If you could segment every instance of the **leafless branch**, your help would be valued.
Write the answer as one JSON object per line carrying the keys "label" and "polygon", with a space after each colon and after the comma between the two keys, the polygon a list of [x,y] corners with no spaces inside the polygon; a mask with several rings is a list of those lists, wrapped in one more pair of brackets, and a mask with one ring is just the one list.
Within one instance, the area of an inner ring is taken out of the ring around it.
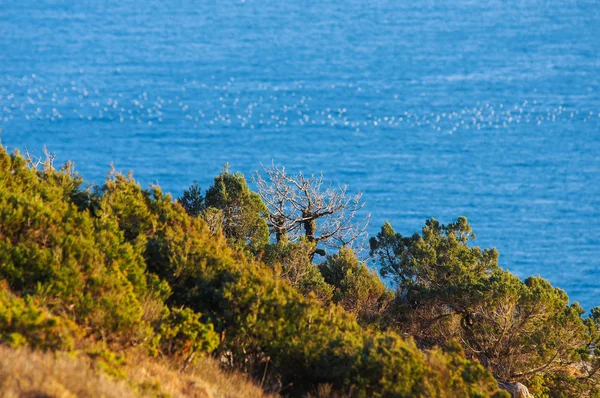
{"label": "leafless branch", "polygon": [[24,156],[27,162],[28,166],[32,169],[37,170],[41,168],[44,171],[54,170],[54,163],[56,158],[56,154],[50,153],[46,146],[43,146],[43,153],[46,158],[34,156],[32,153],[30,153],[27,147],[25,147],[25,152]]}
{"label": "leafless branch", "polygon": [[350,196],[347,186],[333,187],[331,183],[325,184],[322,174],[306,176],[301,171],[297,174],[287,174],[285,167],[278,167],[273,164],[269,167],[261,166],[267,177],[263,177],[257,170],[253,178],[262,199],[268,206],[270,213],[269,221],[271,232],[276,234],[277,240],[283,239],[298,240],[303,236],[310,242],[332,248],[343,246],[350,246],[359,251],[366,247],[367,229],[370,219],[370,214],[359,220],[356,215],[365,205],[362,199],[362,193]]}

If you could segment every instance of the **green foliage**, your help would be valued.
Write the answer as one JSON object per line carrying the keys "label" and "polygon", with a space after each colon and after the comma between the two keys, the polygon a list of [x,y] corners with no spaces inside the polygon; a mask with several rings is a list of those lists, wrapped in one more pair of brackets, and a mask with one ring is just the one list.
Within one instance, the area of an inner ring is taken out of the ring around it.
{"label": "green foliage", "polygon": [[311,261],[311,255],[314,250],[314,244],[302,240],[298,242],[292,242],[286,241],[279,243],[268,245],[264,248],[262,259],[267,265],[273,269],[277,277],[289,281],[292,286],[299,292],[306,297],[312,294],[323,303],[330,303],[334,287],[326,283],[319,269]]}
{"label": "green foliage", "polygon": [[145,265],[140,253],[123,239],[123,233],[114,221],[106,218],[92,218],[88,211],[83,211],[72,201],[74,188],[80,183],[71,181],[72,175],[71,171],[47,169],[42,171],[27,168],[25,160],[17,154],[10,156],[1,150],[0,158],[0,279],[6,279],[13,291],[26,293],[41,300],[51,311],[71,314],[76,322],[92,328],[101,334],[105,331],[124,337],[128,335],[138,335],[136,330],[144,329],[141,320],[141,308],[136,296],[146,291],[145,276]]}
{"label": "green foliage", "polygon": [[256,251],[268,243],[269,233],[266,218],[268,210],[258,194],[250,190],[244,177],[241,173],[230,173],[226,170],[214,178],[213,183],[206,192],[205,203],[206,207],[220,210],[223,214],[223,232],[228,239],[235,244],[249,245],[250,248]]}
{"label": "green foliage", "polygon": [[470,345],[481,352],[478,356],[481,362],[489,366],[497,377],[504,380],[515,379],[525,381],[536,373],[553,373],[565,365],[579,359],[578,351],[584,346],[584,328],[581,316],[584,312],[577,303],[569,305],[568,298],[564,291],[551,286],[549,282],[539,277],[532,277],[522,282],[516,277],[505,271],[497,271],[489,280],[489,292],[485,299],[472,306],[472,323],[462,327]]}
{"label": "green foliage", "polygon": [[187,189],[183,193],[182,197],[178,200],[179,202],[190,216],[195,217],[200,216],[203,212],[205,207],[204,202],[204,198],[201,192],[201,189],[195,180],[194,183]]}
{"label": "green foliage", "polygon": [[391,276],[396,283],[400,292],[411,300],[417,300],[422,296],[434,296],[445,302],[449,302],[458,307],[467,307],[473,300],[481,288],[478,284],[498,268],[498,252],[494,249],[482,250],[468,245],[475,237],[465,217],[460,217],[457,222],[444,226],[434,219],[428,220],[422,231],[422,235],[415,234],[410,237],[404,237],[394,231],[390,224],[386,222],[378,235],[370,240],[371,254],[377,256],[380,262],[382,276]]}
{"label": "green foliage", "polygon": [[380,313],[393,297],[393,293],[389,291],[377,275],[360,262],[351,248],[342,247],[337,254],[328,256],[326,261],[318,265],[326,282],[334,287],[334,301],[339,304],[347,311],[356,315],[361,324],[372,324],[377,323]]}
{"label": "green foliage", "polygon": [[219,343],[219,338],[213,329],[213,325],[204,323],[200,320],[201,314],[195,313],[189,308],[173,309],[169,317],[161,324],[160,335],[161,338],[160,343],[163,353],[170,356],[179,356],[191,359],[195,353],[209,353],[215,350]]}
{"label": "green foliage", "polygon": [[564,371],[541,375],[540,374],[528,381],[528,390],[537,398],[559,398],[582,397],[596,398],[600,397],[600,388],[593,378],[586,377],[588,375],[581,374],[570,369]]}
{"label": "green foliage", "polygon": [[0,282],[0,342],[15,347],[27,345],[33,348],[48,349],[68,349],[73,347],[73,337],[77,335],[77,327],[68,320],[51,315],[48,311],[35,304],[31,298],[23,298],[17,297],[10,293],[4,283]]}
{"label": "green foliage", "polygon": [[[492,372],[500,380],[539,384],[537,391],[543,391],[546,383],[551,383],[553,392],[558,391],[558,380],[564,380],[566,372],[577,368],[596,369],[594,362],[586,352],[597,337],[594,319],[584,321],[581,317],[584,312],[577,303],[570,304],[566,293],[538,276],[523,281],[498,266],[498,254],[495,249],[482,249],[468,245],[475,238],[464,216],[456,222],[445,226],[432,219],[427,222],[421,234],[405,237],[395,232],[389,223],[384,224],[380,233],[371,240],[371,252],[380,262],[382,275],[393,277],[398,289],[398,297],[390,311],[398,330],[414,336],[425,346],[444,345],[451,339],[458,338],[462,343],[468,357],[475,358]],[[594,384],[593,375],[588,372],[588,387]]]}
{"label": "green foliage", "polygon": [[[31,169],[22,157],[0,151],[0,278],[8,285],[0,291],[0,338],[4,343],[54,349],[69,347],[71,337],[80,333],[85,340],[103,342],[87,353],[117,377],[125,360],[113,352],[129,345],[142,345],[172,359],[192,360],[193,354],[214,352],[223,362],[266,380],[265,385],[298,395],[327,384],[335,392],[355,396],[460,396],[483,397],[498,394],[496,382],[486,367],[502,377],[529,380],[536,389],[555,397],[558,391],[581,391],[591,397],[598,364],[588,349],[599,341],[599,309],[584,321],[580,307],[569,304],[565,294],[538,277],[522,282],[497,266],[498,252],[468,246],[473,237],[465,218],[445,227],[430,219],[420,235],[404,238],[387,224],[372,242],[372,253],[381,260],[383,274],[393,277],[399,289],[395,300],[383,284],[349,249],[343,249],[318,266],[309,261],[316,244],[303,241],[269,245],[265,206],[257,195],[250,191],[242,174],[221,173],[206,193],[205,202],[197,185],[177,204],[157,187],[143,189],[129,176],[112,171],[103,186],[81,190],[82,181],[70,165],[62,169]],[[586,366],[571,374],[565,371],[567,364],[582,363]],[[418,339],[400,337],[403,332]]]}
{"label": "green foliage", "polygon": [[[479,397],[487,396],[486,391],[489,387],[482,383],[481,380],[486,380],[485,375],[486,371],[484,367],[472,361],[466,359],[461,345],[455,340],[450,340],[444,349],[436,348],[428,352],[428,361],[430,368],[431,375],[436,378],[436,382],[433,386],[434,393],[431,396],[445,396],[448,391],[457,390],[468,391],[468,396]],[[499,390],[492,394],[492,398],[510,398],[511,396],[507,391]],[[454,366],[448,367],[446,363],[450,363]]]}
{"label": "green foliage", "polygon": [[126,379],[126,374],[123,367],[126,365],[126,360],[124,355],[117,354],[108,349],[107,347],[101,344],[97,344],[88,348],[84,353],[94,361],[95,366],[108,375],[109,375],[118,379]]}
{"label": "green foliage", "polygon": [[[362,330],[353,317],[338,307],[324,307],[316,300],[304,297],[288,283],[275,278],[271,269],[246,257],[244,253],[232,249],[222,237],[212,235],[204,220],[191,218],[178,206],[156,189],[151,193],[142,193],[133,181],[117,176],[111,189],[104,189],[102,201],[113,204],[110,208],[119,225],[127,230],[133,219],[138,234],[127,233],[130,243],[138,242],[143,230],[146,247],[144,256],[148,269],[169,283],[172,293],[167,302],[174,308],[184,307],[203,314],[223,338],[218,351],[221,356],[228,359],[230,365],[258,375],[268,366],[270,384],[278,380],[285,385],[292,383],[296,392],[308,391],[317,384],[329,383],[340,391],[353,391],[355,395],[378,395],[395,393],[400,396],[427,395],[430,373],[412,373],[412,367],[428,369],[425,356],[411,342],[406,342],[394,334],[372,336]],[[474,378],[492,392],[496,387],[488,372]],[[390,378],[404,377],[405,384],[381,384],[383,370],[390,373]],[[410,361],[397,362],[390,351],[393,347],[404,352]],[[124,206],[131,201],[134,206]]]}

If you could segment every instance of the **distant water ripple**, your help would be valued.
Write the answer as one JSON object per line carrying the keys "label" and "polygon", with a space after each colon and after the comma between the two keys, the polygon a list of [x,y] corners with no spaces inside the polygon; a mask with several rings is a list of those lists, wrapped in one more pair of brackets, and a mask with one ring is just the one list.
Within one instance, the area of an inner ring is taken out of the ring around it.
{"label": "distant water ripple", "polygon": [[[325,108],[318,99],[313,99],[314,89],[306,88],[303,82],[281,86],[261,83],[255,87],[235,83],[233,76],[226,82],[185,80],[182,84],[168,83],[169,91],[163,92],[143,83],[139,83],[137,92],[107,92],[74,80],[62,86],[44,83],[43,79],[34,74],[17,78],[8,76],[0,87],[0,120],[7,122],[19,118],[57,122],[66,119],[143,124],[180,123],[194,128],[217,127],[231,127],[251,130],[267,126],[277,129],[310,125],[345,128],[359,131],[365,128],[392,128],[421,127],[444,133],[483,128],[506,128],[512,124],[532,124],[537,126],[554,123],[597,123],[600,118],[600,109],[580,109],[564,104],[548,104],[529,97],[514,103],[494,103],[478,101],[470,106],[443,111],[435,110],[403,109],[398,96],[391,90],[373,92],[351,83],[326,87],[328,94],[336,99]],[[352,98],[344,104],[343,98]]]}
{"label": "distant water ripple", "polygon": [[0,20],[0,139],[5,146],[40,153],[45,144],[61,161],[72,160],[88,182],[102,183],[111,162],[121,171],[133,170],[142,184],[155,183],[177,196],[196,179],[205,189],[226,162],[248,176],[262,164],[273,161],[307,173],[323,171],[325,177],[361,191],[373,216],[372,234],[388,219],[403,235],[418,231],[429,216],[447,223],[464,214],[472,224],[480,246],[499,248],[501,265],[522,277],[541,274],[587,308],[600,304],[600,166],[600,8],[595,0],[492,0],[424,0],[416,2],[389,0],[306,1],[228,0],[194,2],[117,0],[95,1],[22,0],[2,3]]}

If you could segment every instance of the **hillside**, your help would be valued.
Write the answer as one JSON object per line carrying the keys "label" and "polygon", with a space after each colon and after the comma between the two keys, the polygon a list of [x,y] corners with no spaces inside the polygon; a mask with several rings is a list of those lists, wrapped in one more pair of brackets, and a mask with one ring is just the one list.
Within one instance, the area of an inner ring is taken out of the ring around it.
{"label": "hillside", "polygon": [[[258,194],[249,190],[242,175],[225,170],[203,196],[197,186],[177,201],[157,187],[143,189],[133,178],[111,170],[104,185],[86,188],[70,163],[56,170],[49,159],[37,165],[17,153],[11,154],[0,148],[0,336],[1,347],[0,381],[9,395],[24,396],[30,392],[52,396],[141,395],[166,396],[258,396],[268,393],[297,396],[312,394],[350,396],[507,396],[496,380],[525,382],[532,391],[549,396],[595,396],[597,364],[588,347],[598,340],[598,310],[586,319],[578,304],[571,305],[565,293],[538,277],[523,282],[497,266],[498,252],[469,246],[472,236],[465,218],[447,226],[429,220],[421,235],[402,237],[387,224],[371,242],[372,258],[379,258],[382,273],[395,281],[395,294],[343,244],[320,262],[312,260],[323,251],[319,220],[306,224],[306,233],[290,234],[268,214],[275,214]],[[575,373],[575,363],[586,363]]]}

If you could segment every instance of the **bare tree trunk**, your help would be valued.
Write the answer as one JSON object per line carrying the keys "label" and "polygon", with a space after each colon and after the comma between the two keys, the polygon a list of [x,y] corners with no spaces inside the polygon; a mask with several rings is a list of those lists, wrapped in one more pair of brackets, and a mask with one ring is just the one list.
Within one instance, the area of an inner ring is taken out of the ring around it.
{"label": "bare tree trunk", "polygon": [[305,231],[305,235],[309,243],[310,242],[314,242],[315,240],[316,226],[316,221],[311,218],[310,219],[311,215],[307,213],[303,213],[303,218],[308,218],[303,224]]}

